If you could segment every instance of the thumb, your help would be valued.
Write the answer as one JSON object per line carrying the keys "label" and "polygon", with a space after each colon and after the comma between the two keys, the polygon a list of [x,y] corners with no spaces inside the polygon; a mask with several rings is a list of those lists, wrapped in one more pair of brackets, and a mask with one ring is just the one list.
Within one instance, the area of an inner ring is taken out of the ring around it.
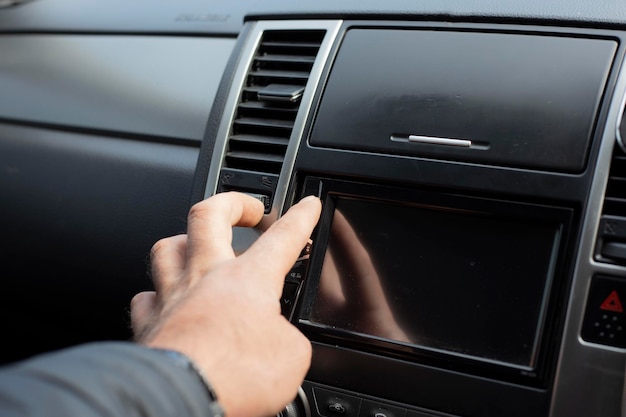
{"label": "thumb", "polygon": [[145,291],[137,294],[133,297],[130,303],[130,312],[131,326],[135,341],[141,341],[146,334],[148,333],[150,325],[156,313],[157,305],[156,293],[153,291]]}

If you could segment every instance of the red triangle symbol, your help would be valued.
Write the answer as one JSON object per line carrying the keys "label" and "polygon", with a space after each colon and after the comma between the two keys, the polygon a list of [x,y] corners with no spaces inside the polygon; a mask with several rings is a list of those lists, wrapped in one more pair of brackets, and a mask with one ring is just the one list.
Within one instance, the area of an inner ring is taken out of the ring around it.
{"label": "red triangle symbol", "polygon": [[600,306],[600,309],[615,312],[622,313],[624,310],[618,294],[616,290],[613,290]]}

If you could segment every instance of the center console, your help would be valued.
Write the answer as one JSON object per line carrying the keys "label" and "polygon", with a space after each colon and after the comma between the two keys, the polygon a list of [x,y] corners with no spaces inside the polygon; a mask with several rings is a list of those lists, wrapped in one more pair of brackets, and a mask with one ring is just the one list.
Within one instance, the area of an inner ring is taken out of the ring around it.
{"label": "center console", "polygon": [[[195,200],[229,190],[246,192],[266,203],[266,226],[303,196],[316,195],[323,201],[322,216],[307,247],[286,278],[281,302],[283,314],[313,342],[313,360],[294,413],[322,417],[526,416],[619,415],[624,369],[620,300],[625,271],[620,255],[626,235],[599,233],[600,220],[621,227],[626,211],[603,213],[609,166],[625,159],[616,141],[626,83],[622,70],[624,33],[607,30],[432,22],[310,20],[260,20],[247,23],[224,79],[204,139],[195,186]],[[243,251],[261,233],[259,229],[235,229],[233,245]],[[584,402],[577,394],[591,377],[602,386],[585,392]],[[604,248],[595,248],[598,235],[607,242]],[[597,275],[609,277],[596,286]],[[591,283],[596,292],[588,298]]]}

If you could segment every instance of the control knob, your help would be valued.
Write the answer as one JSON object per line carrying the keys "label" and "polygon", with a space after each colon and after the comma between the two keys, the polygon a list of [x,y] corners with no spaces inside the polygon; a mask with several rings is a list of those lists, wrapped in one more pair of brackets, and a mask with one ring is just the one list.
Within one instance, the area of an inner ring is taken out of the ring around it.
{"label": "control knob", "polygon": [[276,417],[311,417],[310,406],[304,390],[300,387],[297,394],[296,398],[285,407],[282,411],[278,413]]}

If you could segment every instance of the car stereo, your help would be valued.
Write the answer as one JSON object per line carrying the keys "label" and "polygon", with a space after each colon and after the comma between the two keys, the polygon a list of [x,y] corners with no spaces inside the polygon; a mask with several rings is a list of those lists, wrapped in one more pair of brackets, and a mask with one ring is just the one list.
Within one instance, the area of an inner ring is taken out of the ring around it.
{"label": "car stereo", "polygon": [[361,352],[534,386],[542,386],[546,376],[550,328],[560,281],[564,248],[572,217],[572,211],[566,208],[515,202],[421,189],[371,184],[327,178],[309,177],[303,181],[301,195],[318,194],[324,203],[321,220],[313,235],[310,253],[302,257],[287,277],[282,310],[312,341]]}

